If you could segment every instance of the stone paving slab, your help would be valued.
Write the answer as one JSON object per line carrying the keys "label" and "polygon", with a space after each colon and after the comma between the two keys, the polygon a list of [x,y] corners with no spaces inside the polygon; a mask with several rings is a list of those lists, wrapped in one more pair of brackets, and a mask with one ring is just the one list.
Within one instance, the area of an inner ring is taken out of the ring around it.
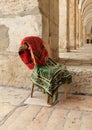
{"label": "stone paving slab", "polygon": [[85,44],[85,45],[79,48],[80,49],[72,50],[69,52],[68,53],[63,50],[60,50],[59,57],[60,58],[59,62],[62,64],[68,65],[71,66],[71,65],[78,66],[76,65],[81,66],[79,65],[84,66],[92,66],[92,44]]}
{"label": "stone paving slab", "polygon": [[42,94],[42,92],[40,91],[34,91],[32,99],[30,95],[25,102],[24,103],[24,104],[37,105],[50,107],[52,105],[47,104],[47,94]]}
{"label": "stone paving slab", "polygon": [[73,94],[69,95],[68,96],[66,100],[64,99],[62,94],[59,94],[59,102],[57,106],[58,107],[66,109],[72,109],[86,111],[92,111],[92,96],[80,95],[71,95]]}
{"label": "stone paving slab", "polygon": [[24,89],[15,88],[11,87],[7,87],[3,86],[3,88],[1,85],[0,90],[0,120],[1,122],[8,113],[9,113],[15,108],[28,97],[29,91]]}
{"label": "stone paving slab", "polygon": [[[92,44],[85,44],[85,45],[76,50],[72,50],[68,53],[64,51],[60,50],[59,57],[60,55],[60,58],[70,59],[74,60],[72,59],[77,60],[85,60],[83,61],[88,60],[86,61],[92,60]],[[92,63],[92,62],[91,61],[91,63]]]}
{"label": "stone paving slab", "polygon": [[[7,88],[0,87],[0,92],[2,96],[0,96],[0,105],[1,107],[5,106],[6,108],[6,109],[1,111],[1,108],[0,110],[1,114],[2,112],[6,112],[7,116],[7,119],[4,115],[6,114],[4,114],[2,118],[4,121],[0,126],[0,130],[92,130],[92,96],[88,96],[72,95],[68,95],[67,99],[66,100],[62,97],[64,97],[62,93],[59,93],[59,104],[58,102],[55,106],[47,107],[43,106],[39,104],[40,105],[34,105],[24,104],[25,100],[28,98],[30,90],[20,89],[18,89],[6,87]],[[4,105],[4,102],[9,102],[8,103],[10,110],[9,108],[7,113],[7,106],[6,103]],[[11,105],[13,105],[13,108],[11,108]],[[17,96],[17,97],[15,96],[16,94]],[[12,109],[12,114],[11,112]],[[10,115],[8,114],[11,113]],[[1,99],[2,97],[2,101]]]}

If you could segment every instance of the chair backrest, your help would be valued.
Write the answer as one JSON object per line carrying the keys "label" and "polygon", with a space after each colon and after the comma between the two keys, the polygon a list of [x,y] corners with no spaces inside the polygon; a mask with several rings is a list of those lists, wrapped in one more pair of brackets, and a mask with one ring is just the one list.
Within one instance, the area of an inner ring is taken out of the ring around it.
{"label": "chair backrest", "polygon": [[18,53],[19,51],[19,55],[22,60],[27,66],[29,69],[33,69],[35,64],[38,64],[36,65],[41,66],[45,64],[46,62],[47,57],[48,59],[48,53],[45,47],[44,46],[43,41],[40,37],[32,36],[28,36],[30,37],[25,37],[22,41],[20,45],[19,49]]}

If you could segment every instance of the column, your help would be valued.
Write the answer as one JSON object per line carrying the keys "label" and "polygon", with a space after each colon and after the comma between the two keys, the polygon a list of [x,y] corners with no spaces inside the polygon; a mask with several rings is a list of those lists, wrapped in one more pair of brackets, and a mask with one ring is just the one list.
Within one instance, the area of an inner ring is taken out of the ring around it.
{"label": "column", "polygon": [[58,60],[59,56],[59,0],[38,0],[39,2],[39,7],[42,14],[42,36],[45,41],[49,43],[51,52],[53,59]]}
{"label": "column", "polygon": [[49,40],[51,52],[52,53],[53,59],[58,60],[59,56],[59,0],[50,0],[50,15],[49,22],[50,26],[49,31]]}
{"label": "column", "polygon": [[76,6],[76,1],[74,0],[70,0],[69,3],[69,26],[70,34],[69,32],[70,40],[69,38],[70,42],[70,49],[76,49],[76,9],[75,4]]}
{"label": "column", "polygon": [[78,4],[78,0],[76,0],[76,48],[79,48],[79,13]]}
{"label": "column", "polygon": [[81,11],[79,9],[79,47],[82,46],[82,20]]}
{"label": "column", "polygon": [[69,27],[70,23],[69,19],[70,15],[70,7],[69,9],[70,4],[69,0],[65,0],[67,1],[67,13],[66,11],[67,15],[67,25],[66,32],[67,36],[66,41],[67,42],[66,46],[67,52],[70,52],[70,28]]}
{"label": "column", "polygon": [[74,49],[76,49],[77,48],[76,43],[76,35],[77,31],[76,33],[77,29],[76,24],[77,23],[76,19],[77,21],[77,13],[76,4],[77,4],[76,0],[74,0]]}
{"label": "column", "polygon": [[86,28],[84,24],[83,29],[83,46],[86,42]]}
{"label": "column", "polygon": [[67,29],[66,31],[67,27],[67,0],[60,0],[59,3],[59,50],[61,51],[63,51],[61,50],[66,51],[67,41]]}

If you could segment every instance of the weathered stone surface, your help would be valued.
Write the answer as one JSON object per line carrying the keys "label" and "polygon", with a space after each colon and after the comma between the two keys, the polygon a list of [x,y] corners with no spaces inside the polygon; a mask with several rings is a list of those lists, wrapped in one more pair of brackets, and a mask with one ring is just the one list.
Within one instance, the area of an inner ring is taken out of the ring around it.
{"label": "weathered stone surface", "polygon": [[[63,95],[61,94],[59,94],[59,103],[52,107],[48,107],[35,105],[26,105],[25,107],[24,100],[26,100],[26,99],[29,92],[28,90],[18,89],[6,87],[0,87],[0,91],[1,95],[0,100],[0,107],[3,107],[0,112],[1,113],[4,113],[4,115],[7,115],[2,117],[3,121],[2,119],[3,122],[0,122],[0,130],[42,130],[65,130],[79,130],[77,129],[84,130],[91,130],[92,126],[92,97],[90,96],[82,96],[68,95],[68,98],[65,100],[63,100]],[[10,108],[12,104],[14,108]],[[7,107],[8,104],[8,109],[6,109]],[[1,118],[1,114],[0,115]]]}
{"label": "weathered stone surface", "polygon": [[[92,94],[92,67],[90,66],[84,66],[86,67],[80,66],[75,66],[77,67],[73,66],[70,66],[72,67],[68,67],[68,69],[72,75],[72,83],[67,86],[68,87],[68,91],[69,93],[82,94]],[[59,89],[59,91],[62,91],[62,85]]]}
{"label": "weathered stone surface", "polygon": [[38,5],[38,1],[36,0],[30,0],[32,1],[28,0],[27,1],[25,0],[0,0],[0,13],[1,17],[4,16],[9,16],[10,15],[16,17],[14,16],[19,15],[24,12],[24,15],[26,11],[28,14],[30,14],[32,10],[32,13],[36,6],[37,8]]}
{"label": "weathered stone surface", "polygon": [[9,33],[8,35],[9,28],[8,27],[4,25],[0,25],[0,51],[5,51],[5,48],[6,50],[9,45]]}
{"label": "weathered stone surface", "polygon": [[66,23],[67,15],[67,5],[65,4],[67,4],[65,0],[60,0],[59,3],[60,3],[59,6],[59,49],[66,49],[66,41],[67,43],[66,34],[67,32],[66,31],[67,27]]}
{"label": "weathered stone surface", "polygon": [[[20,44],[21,40],[26,36],[32,35],[41,36],[42,34],[42,25],[41,20],[42,20],[40,12],[38,6],[38,1],[36,0],[27,0],[29,1],[23,0],[3,0],[1,1],[0,2],[0,83],[1,85],[5,85],[19,87],[25,87],[30,86],[30,79],[31,71],[28,69],[27,68],[20,59],[18,55],[18,51]],[[22,75],[22,79],[21,77]]]}
{"label": "weathered stone surface", "polygon": [[[31,83],[30,82],[31,71],[24,65],[18,56],[17,52],[18,52],[19,45],[23,37],[27,36],[28,35],[32,35],[43,36],[43,39],[50,44],[50,47],[52,55],[54,59],[58,59],[59,51],[58,53],[59,45],[59,36],[62,43],[61,47],[66,48],[67,39],[66,38],[67,32],[66,34],[67,27],[66,22],[67,24],[67,4],[65,0],[60,1],[60,8],[59,5],[59,1],[57,0],[52,1],[48,0],[31,0],[25,1],[27,0],[3,0],[1,1],[0,2],[0,42],[1,40],[0,47],[0,84],[3,85],[22,87],[29,87]],[[91,68],[89,72],[88,68],[85,72],[84,68],[79,67],[81,68],[75,69],[78,67],[72,68],[72,65],[69,69],[73,74],[73,82],[71,86],[71,92],[90,94],[92,93],[92,89],[91,88],[92,84],[91,82],[92,78],[91,77],[92,73]],[[74,46],[74,27],[75,29],[74,23],[75,17],[74,6],[74,0],[73,1],[71,0],[69,4],[70,14],[69,20],[70,24],[69,23],[70,33],[70,40],[72,44],[70,45]],[[89,56],[88,52],[84,54],[79,52],[77,53],[76,51],[76,54],[72,53],[68,54],[61,54],[62,56],[64,55],[73,59],[74,58],[73,56],[75,55],[81,60],[82,56],[87,56],[84,58],[90,57],[90,61],[92,60],[91,55]],[[77,64],[81,64],[85,64],[85,60],[83,61],[82,59],[81,63],[80,62]],[[73,62],[70,59],[70,64],[74,63],[75,66],[75,61]],[[77,13],[77,24],[78,22],[78,11]],[[59,27],[59,18],[60,17],[60,30]],[[80,26],[77,26],[77,34],[78,32],[78,27]],[[83,52],[84,49],[80,50]],[[60,12],[60,16],[59,16],[59,12]],[[81,18],[80,21],[81,23]],[[43,35],[42,33],[43,30]],[[60,32],[60,37],[59,35]]]}
{"label": "weathered stone surface", "polygon": [[70,92],[77,93],[92,94],[92,50],[91,52],[92,48],[92,45],[90,44],[85,44],[87,45],[83,46],[77,50],[74,50],[69,53],[63,52],[60,53],[60,58],[61,58],[60,62],[61,64],[65,64],[68,68],[68,70],[72,73],[73,79],[72,84],[70,84]]}
{"label": "weathered stone surface", "polygon": [[74,30],[75,32],[74,27],[75,27],[74,18],[75,20],[74,11],[75,11],[74,8],[74,0],[70,0],[70,5],[69,3],[70,8],[69,6],[70,10],[69,16],[70,14],[69,19],[70,26],[69,24],[70,35],[69,33],[70,37],[70,46],[73,50],[74,46]]}
{"label": "weathered stone surface", "polygon": [[[43,23],[42,29],[43,35],[42,33],[43,39],[46,39],[46,43],[47,41],[50,45],[52,56],[54,59],[58,59],[58,46],[59,32],[58,34],[59,27],[58,29],[59,25],[59,1],[57,0],[52,1],[46,0],[42,1],[44,0],[39,0],[39,7],[42,14],[42,23],[43,21],[42,25]],[[55,48],[54,52],[53,50],[53,45]]]}
{"label": "weathered stone surface", "polygon": [[86,67],[76,67],[74,70],[72,66],[71,73],[72,71],[73,80],[72,85],[71,83],[70,88],[71,90],[69,91],[76,93],[91,94],[92,94],[92,67],[84,66]]}
{"label": "weathered stone surface", "polygon": [[[43,23],[45,24],[41,26],[43,27],[42,28],[44,33],[42,35],[45,41],[49,43],[48,40],[49,42],[49,19],[43,15],[42,22]],[[44,25],[45,25],[45,26],[44,27]]]}
{"label": "weathered stone surface", "polygon": [[31,84],[30,80],[31,72],[33,71],[28,70],[30,69],[26,67],[26,64],[25,66],[19,57],[18,54],[11,55],[9,54],[4,54],[6,55],[1,56],[3,55],[0,55],[0,61],[1,59],[0,68],[0,76],[1,74],[0,79],[0,84],[5,85],[6,87],[6,85],[10,86],[21,87],[29,87]]}
{"label": "weathered stone surface", "polygon": [[73,129],[78,130],[80,128],[81,122],[80,120],[81,116],[81,111],[71,110],[68,115],[67,117],[67,121],[65,123],[64,130],[75,130]]}
{"label": "weathered stone surface", "polygon": [[0,123],[4,121],[3,119],[5,118],[6,120],[7,116],[5,115],[7,115],[15,109],[15,107],[18,107],[19,103],[20,105],[22,101],[28,97],[29,93],[30,92],[26,90],[26,91],[22,89],[14,88],[16,89],[9,87],[5,88],[7,87],[1,87],[0,85]]}
{"label": "weathered stone surface", "polygon": [[[8,28],[9,28],[8,34],[9,42],[10,43],[6,43],[6,45],[9,44],[8,48],[6,48],[7,51],[16,52],[18,51],[18,48],[20,43],[23,38],[23,37],[31,35],[36,35],[41,36],[41,15],[39,14],[37,15],[30,15],[22,17],[18,17],[18,16],[15,18],[7,18],[3,19],[3,18],[0,19],[0,23],[3,24]],[[7,38],[5,34],[2,33],[3,37],[6,37],[6,40]]]}
{"label": "weathered stone surface", "polygon": [[50,7],[50,2],[51,1],[47,0],[42,1],[44,0],[38,0],[39,4],[39,6],[41,13],[45,16],[49,18],[50,12],[49,11],[51,10],[47,9]]}

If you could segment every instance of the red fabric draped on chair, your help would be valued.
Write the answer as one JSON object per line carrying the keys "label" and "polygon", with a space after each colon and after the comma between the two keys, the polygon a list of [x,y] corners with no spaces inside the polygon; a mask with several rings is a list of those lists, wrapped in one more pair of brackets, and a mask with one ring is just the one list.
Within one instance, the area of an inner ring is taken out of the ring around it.
{"label": "red fabric draped on chair", "polygon": [[[43,40],[41,38],[34,36],[28,36],[30,37],[26,37],[22,40],[19,50],[19,55],[23,62],[27,65],[29,69],[33,69],[34,68],[34,64],[36,64],[39,66],[45,65],[46,61],[46,60],[48,57],[48,53],[46,49],[43,44]],[[32,56],[32,52],[34,56],[34,59],[33,58]],[[27,47],[25,43],[29,44],[28,45]],[[34,63],[34,60],[35,58],[35,62],[37,63]]]}

